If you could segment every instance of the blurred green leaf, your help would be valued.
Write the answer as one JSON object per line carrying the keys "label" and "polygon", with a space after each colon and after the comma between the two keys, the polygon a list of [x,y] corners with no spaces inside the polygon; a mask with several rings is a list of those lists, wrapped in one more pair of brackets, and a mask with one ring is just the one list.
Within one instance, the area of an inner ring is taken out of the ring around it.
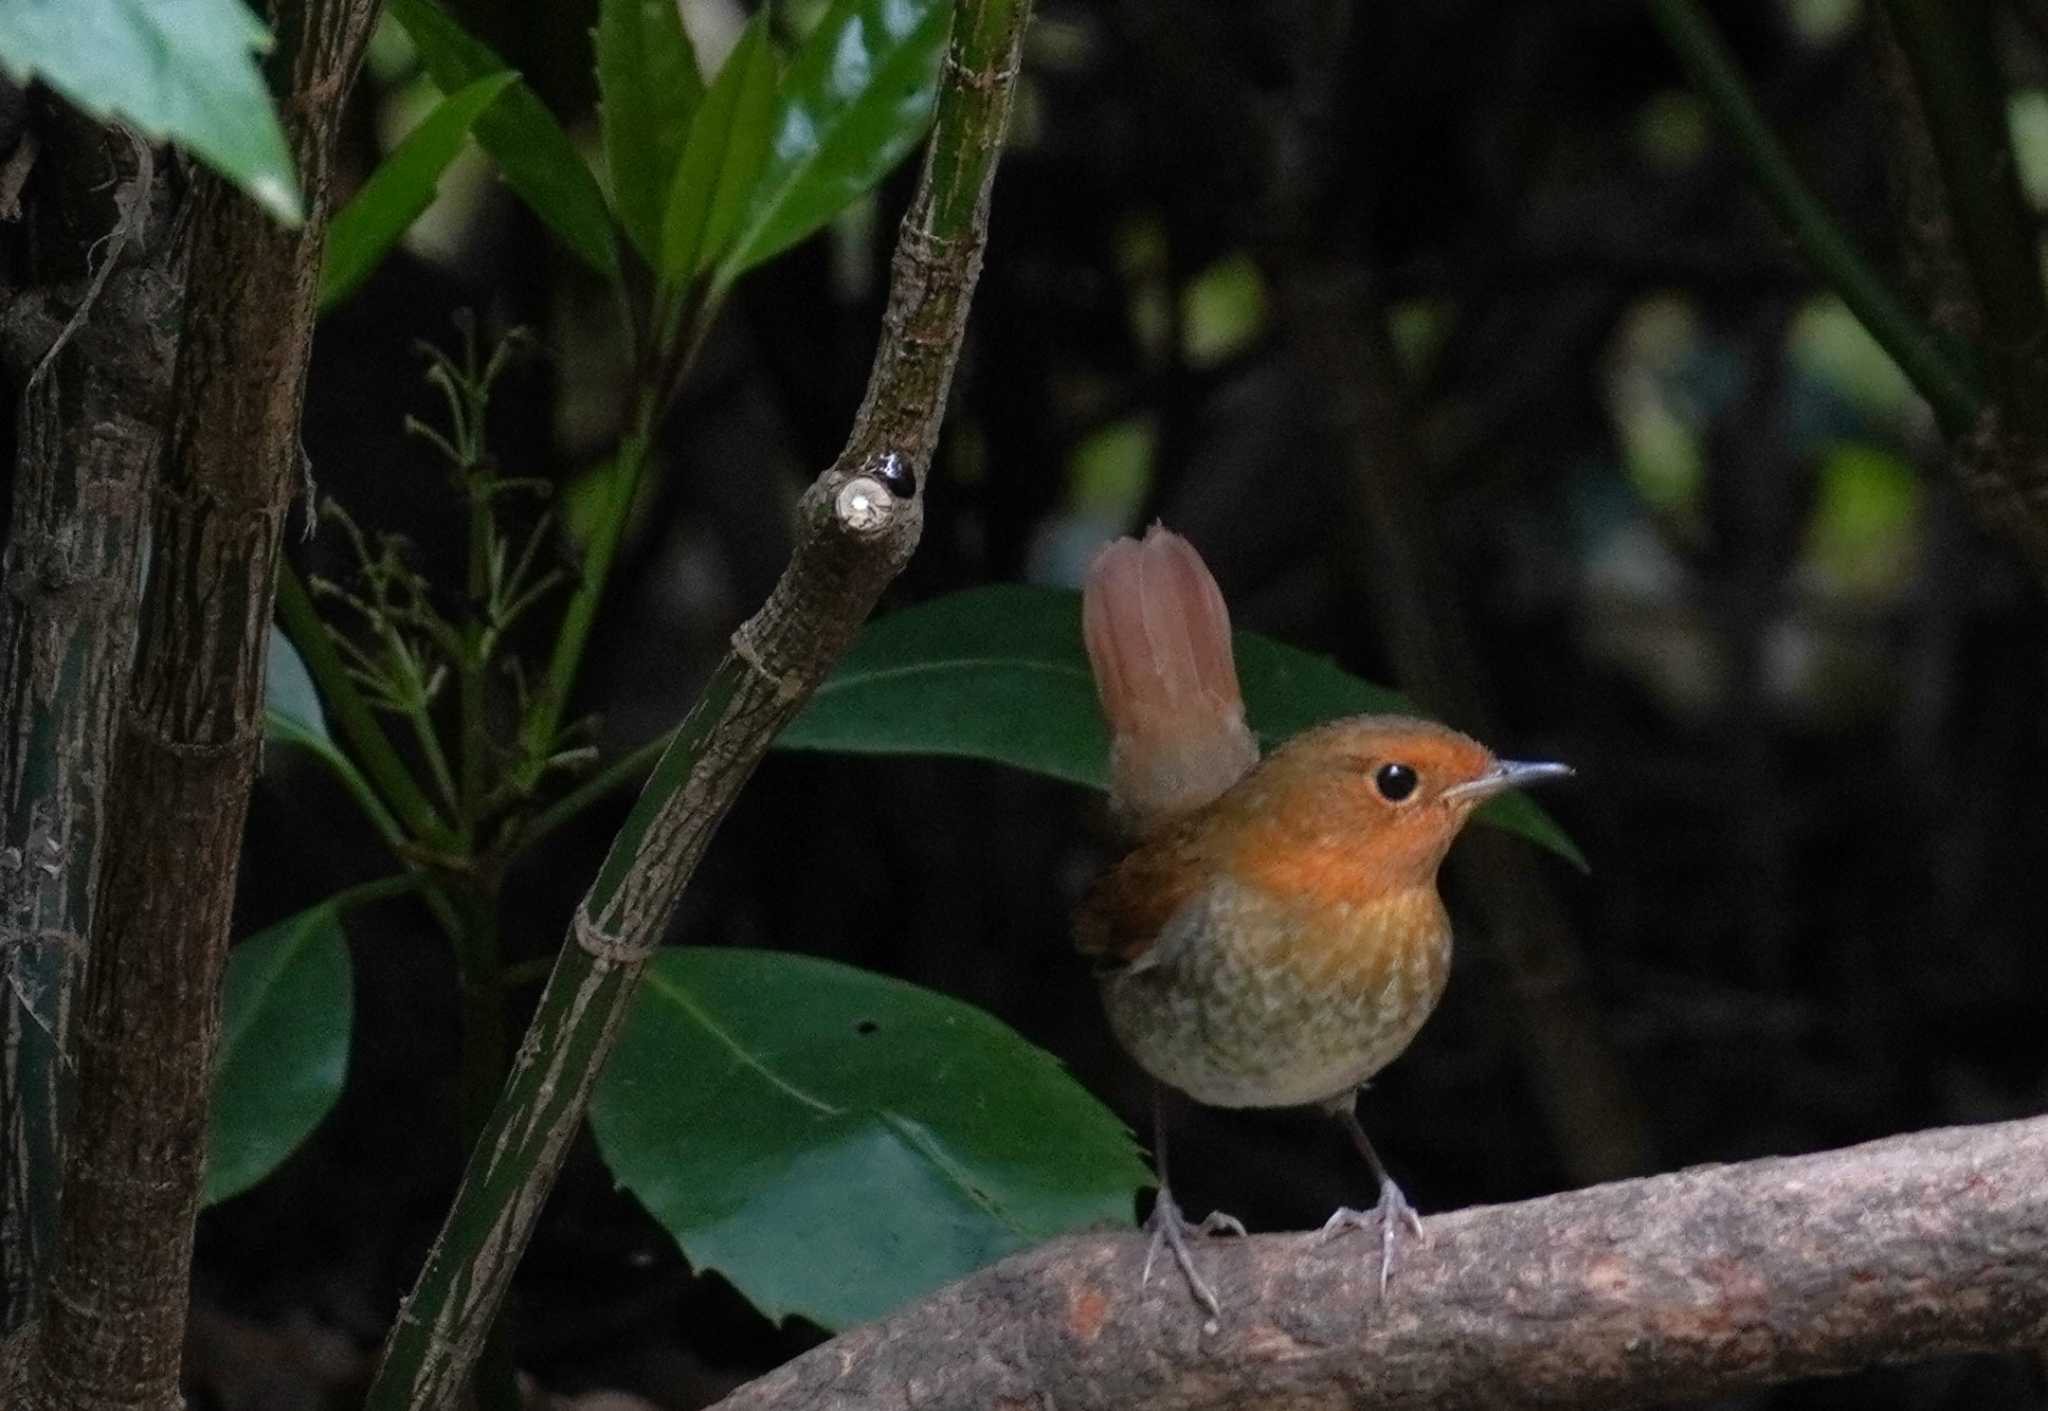
{"label": "blurred green leaf", "polygon": [[796,1313],[830,1329],[872,1319],[957,1277],[1064,1230],[1131,1223],[1134,1191],[1151,1181],[1128,1131],[1052,1059],[981,1010],[896,980],[810,957],[745,949],[665,949],[652,964],[591,1105],[592,1130],[613,1173],[672,1234],[694,1266],[719,1270],[772,1319]]}
{"label": "blurred green leaf", "polygon": [[596,46],[603,140],[615,208],[630,238],[651,264],[659,258],[663,215],[693,117],[705,93],[695,51],[680,21],[676,0],[601,0]]}
{"label": "blurred green leaf", "polygon": [[768,156],[777,80],[777,59],[767,32],[768,11],[764,9],[750,22],[703,99],[692,122],[663,218],[659,271],[673,287],[682,288],[717,261],[733,238]]}
{"label": "blurred green leaf", "polygon": [[1922,405],[1913,384],[1858,318],[1833,294],[1822,294],[1809,301],[1798,311],[1787,334],[1787,355],[1794,370],[1833,389],[1866,416],[1882,421],[1896,421]]}
{"label": "blurred green leaf", "polygon": [[307,1138],[334,1105],[347,1078],[354,984],[340,918],[341,898],[331,898],[243,942],[232,951],[224,979],[222,1037],[211,1108],[203,1202],[211,1205],[243,1192],[265,1178]]}
{"label": "blurred green leaf", "polygon": [[722,277],[729,279],[768,260],[811,234],[880,180],[921,140],[931,121],[952,6],[944,0],[836,0],[794,57],[779,90],[772,121],[773,141],[765,169],[754,188],[740,235],[723,262]]}
{"label": "blurred green leaf", "polygon": [[373,171],[356,195],[334,217],[328,238],[319,294],[320,308],[328,309],[354,291],[435,198],[440,177],[458,153],[477,118],[518,76],[507,70],[473,81],[441,101]]}
{"label": "blurred green leaf", "polygon": [[301,656],[285,634],[273,624],[270,633],[265,683],[265,733],[267,740],[306,749],[334,773],[384,838],[402,837],[402,831],[367,780],[330,736],[316,688]]}
{"label": "blurred green leaf", "polygon": [[240,0],[11,0],[0,4],[0,70],[20,86],[36,77],[91,117],[121,119],[149,138],[176,142],[228,178],[278,219],[296,225],[303,217],[291,156],[253,51],[268,51],[272,41],[267,28]]}
{"label": "blurred green leaf", "polygon": [[1711,148],[1713,137],[1709,115],[1704,101],[1689,88],[1665,88],[1652,93],[1635,115],[1632,135],[1634,148],[1651,168],[1670,174],[1679,173],[1701,161]]}
{"label": "blurred green leaf", "polygon": [[1152,481],[1158,440],[1157,420],[1149,415],[1133,415],[1098,427],[1078,442],[1071,453],[1066,473],[1069,507],[1106,523],[1117,523],[1139,512]]}
{"label": "blurred green leaf", "polygon": [[1924,479],[1901,457],[1881,447],[1854,442],[1843,442],[1830,446],[1819,462],[1816,497],[1806,535],[1805,564],[1830,591],[1884,601],[1894,600],[1911,591],[1921,559],[1920,533]]}
{"label": "blurred green leaf", "polygon": [[[855,753],[955,755],[996,761],[1100,789],[1107,788],[1108,737],[1080,636],[1080,595],[1066,590],[1000,584],[956,593],[883,618],[867,629],[804,710],[776,741],[782,747]],[[1350,676],[1326,659],[1248,632],[1237,632],[1233,642],[1249,723],[1268,746],[1327,720],[1367,713],[1418,713],[1401,695]],[[1522,794],[1507,794],[1486,802],[1475,817],[1524,836],[1586,871],[1584,856],[1545,811]]]}
{"label": "blurred green leaf", "polygon": [[[475,122],[474,133],[520,198],[586,263],[606,277],[617,278],[620,269],[612,219],[602,191],[580,153],[552,114],[523,81],[507,89]],[[432,0],[389,0],[388,11],[406,30],[435,84],[448,94],[509,67],[494,52],[468,34]]]}
{"label": "blurred green leaf", "polygon": [[1212,368],[1239,354],[1254,343],[1269,322],[1264,279],[1254,259],[1242,252],[1214,262],[1192,280],[1181,293],[1183,356],[1193,367]]}

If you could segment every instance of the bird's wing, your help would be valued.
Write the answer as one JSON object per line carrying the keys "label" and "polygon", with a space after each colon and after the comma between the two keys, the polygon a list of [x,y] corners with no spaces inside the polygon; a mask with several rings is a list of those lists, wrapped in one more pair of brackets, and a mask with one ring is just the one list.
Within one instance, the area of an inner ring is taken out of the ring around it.
{"label": "bird's wing", "polygon": [[1075,936],[1077,950],[1094,960],[1099,970],[1144,968],[1158,960],[1157,948],[1174,929],[1177,918],[1194,913],[1204,891],[1216,881],[1218,870],[1199,855],[1201,836],[1196,819],[1188,819],[1149,840],[1097,880],[1076,911]]}

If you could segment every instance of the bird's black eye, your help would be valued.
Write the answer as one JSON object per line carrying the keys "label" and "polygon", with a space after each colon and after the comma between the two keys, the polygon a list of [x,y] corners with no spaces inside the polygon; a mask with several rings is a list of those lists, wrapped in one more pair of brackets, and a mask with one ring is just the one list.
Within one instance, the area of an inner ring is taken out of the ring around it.
{"label": "bird's black eye", "polygon": [[1412,796],[1419,782],[1418,775],[1414,768],[1400,763],[1387,763],[1380,766],[1373,776],[1376,789],[1387,802],[1400,803]]}

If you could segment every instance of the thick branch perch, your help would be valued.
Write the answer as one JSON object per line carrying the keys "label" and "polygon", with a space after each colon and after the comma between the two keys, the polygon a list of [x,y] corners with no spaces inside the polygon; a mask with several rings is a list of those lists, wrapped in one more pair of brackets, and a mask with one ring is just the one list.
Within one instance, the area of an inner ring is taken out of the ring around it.
{"label": "thick branch perch", "polygon": [[882,1322],[849,1332],[727,1398],[719,1411],[892,1411],[915,1407],[1175,1411],[1255,1405],[1299,1411],[1321,1408],[1614,1407],[1719,1396],[1783,1380],[1958,1352],[2029,1349],[2048,1341],[2048,1118],[1931,1132],[1815,1155],[1700,1168],[1509,1205],[1464,1210],[1427,1219],[1428,1245],[1410,1244],[1385,1304],[1374,1301],[1368,1248],[1353,1235],[1327,1245],[1302,1235],[1204,1241],[1197,1252],[1225,1307],[1211,1332],[1175,1276],[1138,1287],[1144,1244],[1136,1234],[1065,1239],[1012,1258]]}

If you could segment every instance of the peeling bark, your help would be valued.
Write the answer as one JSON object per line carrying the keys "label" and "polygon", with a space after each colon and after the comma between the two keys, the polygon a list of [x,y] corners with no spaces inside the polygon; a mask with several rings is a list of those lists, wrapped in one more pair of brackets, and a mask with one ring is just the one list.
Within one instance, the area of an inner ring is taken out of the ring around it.
{"label": "peeling bark", "polygon": [[10,387],[17,388],[14,498],[0,602],[0,1018],[0,1328],[17,1328],[31,1317],[54,1236],[71,1071],[64,1058],[75,987],[92,929],[115,727],[135,635],[146,492],[167,405],[184,270],[171,229],[176,187],[137,140],[44,98],[14,155],[26,157],[27,270],[23,285],[0,295],[0,354]]}
{"label": "peeling bark", "polygon": [[175,1411],[210,1089],[239,844],[260,741],[264,660],[282,526],[298,478],[300,413],[341,101],[356,71],[376,8],[373,0],[310,0],[272,10],[279,39],[270,70],[310,214],[300,230],[281,228],[220,178],[200,173],[191,194],[191,279],[156,500],[137,651],[109,794],[102,900],[75,1022],[79,1096],[67,1148],[55,1267],[16,1405],[28,1411]]}

